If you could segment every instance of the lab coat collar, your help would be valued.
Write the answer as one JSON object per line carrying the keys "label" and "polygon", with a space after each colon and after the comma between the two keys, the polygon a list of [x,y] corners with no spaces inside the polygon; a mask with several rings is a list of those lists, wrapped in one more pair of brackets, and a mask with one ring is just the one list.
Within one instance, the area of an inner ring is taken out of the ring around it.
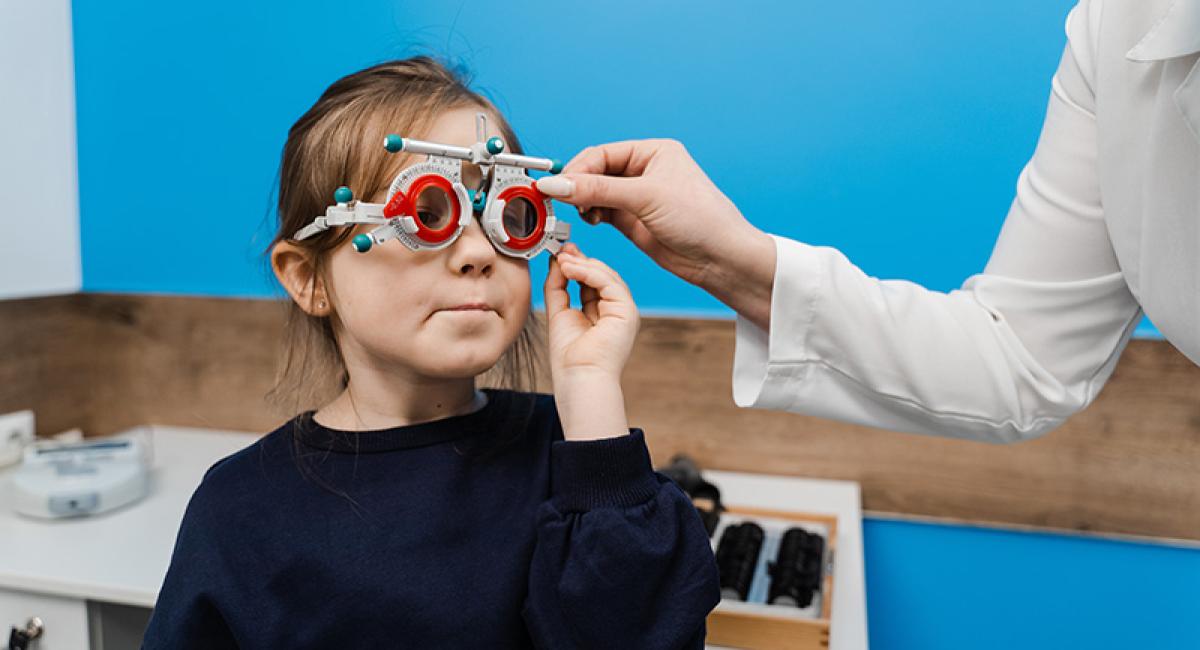
{"label": "lab coat collar", "polygon": [[1200,61],[1196,61],[1184,81],[1174,94],[1175,103],[1196,140],[1200,144]]}
{"label": "lab coat collar", "polygon": [[1174,0],[1167,10],[1135,46],[1126,53],[1126,58],[1132,61],[1145,62],[1157,61],[1186,56],[1200,51],[1200,0]]}

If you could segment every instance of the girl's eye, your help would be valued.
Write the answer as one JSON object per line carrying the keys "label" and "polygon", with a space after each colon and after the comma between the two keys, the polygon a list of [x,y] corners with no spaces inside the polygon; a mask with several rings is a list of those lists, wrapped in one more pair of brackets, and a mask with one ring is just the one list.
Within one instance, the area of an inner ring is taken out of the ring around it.
{"label": "girl's eye", "polygon": [[503,217],[503,226],[509,236],[519,239],[529,237],[535,231],[537,224],[537,212],[533,205],[525,198],[516,197],[505,203]]}
{"label": "girl's eye", "polygon": [[452,218],[452,211],[450,198],[440,187],[430,186],[421,191],[416,200],[416,216],[423,226],[432,230],[441,230],[449,225]]}

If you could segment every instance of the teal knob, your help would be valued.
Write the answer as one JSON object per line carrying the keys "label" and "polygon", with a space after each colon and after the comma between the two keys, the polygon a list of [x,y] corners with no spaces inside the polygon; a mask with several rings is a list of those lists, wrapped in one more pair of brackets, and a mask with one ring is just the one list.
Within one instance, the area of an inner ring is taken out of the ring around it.
{"label": "teal knob", "polygon": [[474,212],[482,212],[486,204],[487,198],[486,193],[482,190],[476,190],[472,205]]}
{"label": "teal knob", "polygon": [[334,200],[338,203],[347,203],[353,200],[353,192],[347,186],[341,186],[334,192]]}
{"label": "teal knob", "polygon": [[372,240],[367,234],[360,234],[353,237],[352,244],[356,252],[363,253],[369,251],[372,246]]}
{"label": "teal knob", "polygon": [[487,140],[486,144],[486,148],[488,152],[494,155],[501,153],[504,149],[504,142],[498,137],[492,137]]}
{"label": "teal knob", "polygon": [[395,153],[401,151],[403,148],[403,140],[400,135],[393,134],[389,134],[385,137],[385,141],[384,145],[386,150],[391,153]]}
{"label": "teal knob", "polygon": [[563,168],[563,164],[560,160],[556,159],[552,159],[552,165],[549,171],[552,174],[559,174]]}

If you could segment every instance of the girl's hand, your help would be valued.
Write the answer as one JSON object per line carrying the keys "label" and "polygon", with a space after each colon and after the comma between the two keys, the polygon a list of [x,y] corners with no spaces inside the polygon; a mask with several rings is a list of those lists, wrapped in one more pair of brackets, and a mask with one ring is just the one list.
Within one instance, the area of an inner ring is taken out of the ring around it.
{"label": "girl's hand", "polygon": [[[550,362],[558,408],[565,435],[568,439],[592,439],[618,436],[628,432],[620,376],[631,351],[639,324],[638,312],[628,288],[618,274],[599,260],[586,257],[574,244],[568,244],[551,262],[544,289],[549,333]],[[571,308],[568,287],[569,279],[579,283],[581,308]]]}

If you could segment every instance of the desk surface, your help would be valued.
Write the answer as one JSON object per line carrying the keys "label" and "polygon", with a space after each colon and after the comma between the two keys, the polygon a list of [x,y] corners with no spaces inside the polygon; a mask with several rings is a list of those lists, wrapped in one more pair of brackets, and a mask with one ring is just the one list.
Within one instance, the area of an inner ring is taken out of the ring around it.
{"label": "desk surface", "polygon": [[[215,461],[254,442],[258,434],[157,426],[141,428],[152,436],[154,453],[151,494],[141,502],[103,515],[78,519],[41,521],[26,518],[13,513],[7,481],[11,468],[0,472],[0,588],[148,607],[153,606],[170,560],[178,527],[189,499],[208,467]],[[704,475],[721,489],[725,504],[830,514],[838,517],[837,552],[834,557],[834,598],[830,650],[858,650],[867,648],[866,615],[859,488],[856,483],[710,471]]]}
{"label": "desk surface", "polygon": [[252,434],[165,427],[146,427],[153,439],[154,458],[150,494],[140,502],[98,516],[63,520],[35,520],[15,514],[11,505],[10,468],[0,472],[0,588],[12,589],[147,607],[153,606],[170,560],[178,527],[189,499],[208,467],[215,461],[252,443],[259,436]]}

